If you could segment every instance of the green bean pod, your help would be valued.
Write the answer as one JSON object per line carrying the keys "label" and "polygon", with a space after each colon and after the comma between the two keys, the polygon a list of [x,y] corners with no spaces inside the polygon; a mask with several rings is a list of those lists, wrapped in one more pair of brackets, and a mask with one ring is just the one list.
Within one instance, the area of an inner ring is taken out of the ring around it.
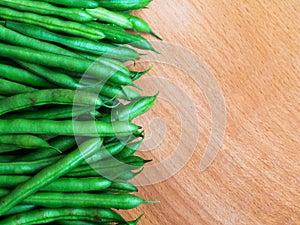
{"label": "green bean pod", "polygon": [[16,119],[6,120],[2,119],[0,122],[0,134],[12,134],[10,133],[19,134],[25,133],[38,134],[56,134],[70,136],[76,135],[79,136],[98,136],[102,137],[109,136],[126,136],[132,134],[138,133],[140,127],[134,124],[125,122],[120,122],[110,123],[99,121],[82,121],[63,120],[59,121],[49,120],[38,120]]}
{"label": "green bean pod", "polygon": [[[110,180],[104,178],[98,177],[90,177],[88,178],[59,178],[58,180],[54,181],[40,189],[42,191],[65,192],[80,192],[97,191],[104,190],[110,187],[112,183]],[[30,179],[30,176],[4,175],[0,175],[0,187],[3,188],[10,188],[8,189],[14,188],[18,185]],[[123,185],[127,187],[128,190],[130,186],[129,184],[125,185],[126,184]],[[122,186],[123,183],[119,185]]]}
{"label": "green bean pod", "polygon": [[14,145],[15,146],[22,148],[26,148],[30,149],[37,148],[54,148],[49,144],[43,139],[33,135],[23,134],[24,135],[12,134],[9,135],[3,134],[1,135],[0,136],[0,144]]}
{"label": "green bean pod", "polygon": [[16,206],[15,206],[5,213],[4,212],[3,216],[14,215],[21,213],[22,213],[33,210],[34,209],[38,207],[34,205],[18,205]]}
{"label": "green bean pod", "polygon": [[[0,78],[0,94],[6,95],[10,96],[8,95],[20,94],[33,92],[37,90],[37,89],[17,83],[12,81],[6,80],[2,78]],[[4,98],[3,100],[5,100]]]}
{"label": "green bean pod", "polygon": [[1,76],[9,80],[17,82],[21,84],[42,88],[51,88],[55,87],[54,85],[50,83],[46,80],[35,75],[31,73],[26,70],[21,69],[13,66],[0,63],[0,76]]}
{"label": "green bean pod", "polygon": [[[76,140],[74,137],[70,136],[59,136],[50,140],[49,139],[49,143],[54,149],[38,149],[30,151],[28,154],[24,155],[21,156],[16,159],[16,161],[33,161],[56,156],[67,151],[74,148],[77,144]],[[60,150],[59,151],[55,150],[56,149]]]}
{"label": "green bean pod", "polygon": [[[93,0],[83,0],[85,1],[79,0],[39,0],[37,1],[42,1],[52,3],[59,5],[67,6],[67,7],[84,8],[95,8],[99,6],[99,3],[97,1]],[[37,0],[33,0],[35,1]]]}
{"label": "green bean pod", "polygon": [[98,56],[102,56],[110,58],[114,58],[120,60],[133,60],[140,56],[136,51],[130,48],[126,47],[112,45],[107,43],[94,41],[87,39],[76,37],[67,36],[52,32],[40,27],[28,24],[20,23],[16,22],[6,21],[6,26],[11,29],[31,37],[42,40],[57,43],[82,52],[94,54]]}
{"label": "green bean pod", "polygon": [[156,99],[157,95],[153,96],[148,96],[139,98],[132,101],[128,104],[117,108],[112,110],[111,114],[107,115],[105,115],[100,119],[103,121],[130,121],[137,117],[138,116],[143,114],[150,110],[154,103]]}
{"label": "green bean pod", "polygon": [[41,224],[48,223],[59,220],[83,220],[95,222],[107,221],[124,222],[126,221],[117,213],[109,209],[89,208],[90,209],[85,208],[81,208],[71,208],[49,209],[38,209],[23,213],[15,215],[1,221],[1,225],[22,225]]}
{"label": "green bean pod", "polygon": [[64,89],[46,89],[42,90],[39,90],[28,93],[19,94],[0,100],[0,115],[13,111],[22,109],[34,106],[49,104],[60,104],[71,105],[88,106],[92,106],[98,108],[103,105],[102,100],[96,95],[88,92],[80,91],[76,91]]}
{"label": "green bean pod", "polygon": [[143,37],[139,35],[135,34],[132,34],[119,29],[112,29],[112,26],[110,25],[105,24],[101,24],[97,22],[87,22],[89,23],[84,23],[87,25],[96,29],[97,29],[102,32],[105,36],[105,38],[115,43],[124,44],[128,44],[134,47],[136,47],[142,49],[155,51],[155,50],[149,41]]}
{"label": "green bean pod", "polygon": [[4,197],[0,198],[0,216],[1,216],[10,209],[21,202],[23,200],[37,191],[44,186],[56,180],[63,175],[67,173],[74,168],[80,164],[81,164],[85,157],[88,157],[98,151],[102,145],[103,139],[95,138],[94,139],[90,139],[82,143],[78,148],[62,158],[53,164],[43,169],[36,174],[27,181],[19,185],[7,194]]}
{"label": "green bean pod", "polygon": [[[132,82],[130,78],[130,73],[128,69],[126,72],[124,75],[124,67],[118,68],[115,64],[110,61],[105,60],[97,61],[97,63],[94,63],[91,61],[83,59],[75,58],[68,56],[55,54],[47,52],[42,52],[35,50],[27,48],[16,46],[8,45],[0,43],[0,56],[3,56],[27,62],[39,64],[46,66],[55,67],[65,69],[70,71],[83,73],[87,72],[87,73],[95,76],[100,79],[109,80],[118,84],[129,84]],[[122,69],[122,71],[118,70]]]}
{"label": "green bean pod", "polygon": [[39,14],[46,15],[52,15],[62,17],[79,22],[86,22],[91,21],[95,18],[93,16],[81,9],[75,8],[67,8],[57,7],[53,5],[46,2],[27,0],[18,0],[17,2],[14,0],[1,0],[0,5],[7,6],[11,8],[23,11],[27,11],[32,12]]}
{"label": "green bean pod", "polygon": [[141,141],[133,142],[126,145],[121,152],[115,155],[115,157],[119,159],[128,157],[134,155],[139,148],[143,140],[143,138]]}
{"label": "green bean pod", "polygon": [[46,67],[39,65],[18,60],[16,60],[16,62],[29,71],[36,74],[42,78],[43,78],[56,85],[63,88],[76,89],[80,87],[80,86],[77,81],[73,78],[63,73],[53,70],[50,69]]}
{"label": "green bean pod", "polygon": [[91,117],[99,117],[100,113],[99,112],[88,107],[83,107],[61,106],[58,106],[54,107],[42,109],[41,109],[33,111],[19,111],[16,113],[7,114],[2,116],[3,119],[14,119],[18,118],[29,119],[51,119],[55,120],[62,119],[68,119],[75,118],[82,115],[87,114],[91,115]]}
{"label": "green bean pod", "polygon": [[[66,193],[44,192],[39,192],[30,196],[21,202],[25,204],[30,204],[37,205],[50,208],[57,208],[70,207],[75,208],[79,207],[88,208],[98,208],[107,209],[111,208],[122,209],[131,209],[136,207],[142,204],[152,204],[157,202],[144,200],[137,196],[129,194],[99,194],[77,193]],[[73,200],[76,199],[76,201]]]}
{"label": "green bean pod", "polygon": [[100,6],[107,8],[112,10],[121,11],[133,10],[143,8],[147,6],[152,0],[98,0]]}
{"label": "green bean pod", "polygon": [[27,23],[39,26],[55,31],[65,33],[76,36],[84,37],[93,40],[99,40],[104,38],[105,36],[101,31],[77,22],[60,19],[55,17],[40,15],[34,13],[28,12],[23,12],[8,8],[4,7],[0,7],[0,17],[6,20],[10,20],[15,21]]}
{"label": "green bean pod", "polygon": [[119,14],[125,17],[130,21],[133,26],[133,29],[138,32],[142,32],[149,33],[157,38],[157,39],[162,40],[162,38],[155,33],[153,31],[148,23],[142,19],[138,17],[131,15],[127,13],[125,13],[119,12]]}
{"label": "green bean pod", "polygon": [[129,29],[133,28],[133,25],[128,18],[123,15],[117,13],[106,9],[101,7],[97,7],[99,8],[91,9],[86,9],[87,12],[94,17],[101,21],[108,23],[115,24],[123,28],[125,28]]}
{"label": "green bean pod", "polygon": [[2,26],[0,26],[0,40],[11,44],[14,45],[26,47],[33,49],[52,53],[64,55],[73,57],[77,57],[81,58],[80,56],[70,51],[58,46],[42,41],[24,35],[9,29]]}
{"label": "green bean pod", "polygon": [[62,156],[56,156],[54,157],[45,159],[37,160],[33,162],[16,162],[10,163],[12,162],[6,163],[0,163],[0,174],[4,175],[11,174],[11,175],[18,174],[32,174],[36,173],[40,170],[50,165],[54,162],[58,160]]}

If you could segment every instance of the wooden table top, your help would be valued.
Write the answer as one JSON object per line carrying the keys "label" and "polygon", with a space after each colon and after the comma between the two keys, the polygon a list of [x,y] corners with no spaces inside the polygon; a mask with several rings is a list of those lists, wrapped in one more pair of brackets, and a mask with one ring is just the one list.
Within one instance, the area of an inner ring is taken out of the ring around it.
{"label": "wooden table top", "polygon": [[[164,41],[159,43],[148,36],[165,56],[149,58],[149,62],[142,61],[136,66],[144,68],[148,65],[154,64],[154,69],[138,83],[144,90],[146,95],[161,91],[153,110],[135,122],[145,125],[146,139],[140,154],[153,160],[136,180],[141,186],[138,195],[144,198],[159,200],[159,205],[143,205],[126,213],[127,218],[134,218],[145,212],[141,225],[179,225],[256,224],[267,225],[300,224],[300,177],[299,130],[300,124],[299,109],[300,33],[299,0],[276,1],[258,0],[260,1],[188,0],[171,1],[154,0],[149,7],[138,12],[139,16],[149,21],[154,31],[163,37]],[[194,62],[195,56],[198,61]]]}

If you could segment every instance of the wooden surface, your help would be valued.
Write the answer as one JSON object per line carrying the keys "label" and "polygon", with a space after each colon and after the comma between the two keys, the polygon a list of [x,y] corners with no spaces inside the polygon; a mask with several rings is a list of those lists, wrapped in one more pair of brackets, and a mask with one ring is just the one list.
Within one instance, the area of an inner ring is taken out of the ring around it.
{"label": "wooden surface", "polygon": [[[172,43],[194,52],[213,72],[223,94],[226,107],[226,132],[220,151],[211,165],[204,171],[199,171],[199,165],[207,147],[213,121],[211,108],[206,97],[206,93],[191,79],[191,75],[171,66],[157,63],[151,73],[145,77],[165,78],[184,91],[197,110],[198,122],[189,121],[193,124],[199,126],[200,132],[193,155],[177,174],[162,182],[141,187],[139,195],[145,198],[160,200],[158,205],[144,205],[126,215],[133,219],[141,213],[146,213],[140,224],[144,225],[237,224],[256,224],[267,225],[300,224],[300,180],[299,129],[300,125],[299,108],[299,86],[300,20],[299,16],[300,4],[298,0],[270,1],[181,0],[177,1],[154,0],[148,9],[144,9],[137,14],[149,21],[156,32],[163,36],[165,43]],[[182,140],[182,122],[190,120],[188,116],[180,117],[172,102],[159,98],[153,110],[137,121],[146,127],[146,146],[141,154],[148,158],[153,158],[152,166],[157,164],[172,153]],[[162,86],[151,82],[151,91]],[[184,148],[179,150],[185,155]],[[159,172],[153,176],[160,177]],[[175,89],[175,100],[178,93]],[[169,57],[176,57],[175,53]]]}

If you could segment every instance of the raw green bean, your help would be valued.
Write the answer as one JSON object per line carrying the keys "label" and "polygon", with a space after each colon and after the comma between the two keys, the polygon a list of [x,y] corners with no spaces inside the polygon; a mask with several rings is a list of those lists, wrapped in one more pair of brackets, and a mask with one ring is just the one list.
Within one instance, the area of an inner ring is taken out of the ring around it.
{"label": "raw green bean", "polygon": [[12,81],[18,82],[21,84],[37,87],[42,88],[52,88],[55,86],[46,80],[35,75],[25,70],[18,68],[17,68],[14,66],[4,64],[0,63],[0,75],[5,78]]}
{"label": "raw green bean", "polygon": [[22,109],[34,106],[49,104],[62,104],[71,105],[88,106],[99,107],[103,105],[102,100],[96,95],[88,92],[68,90],[66,89],[46,89],[44,90],[40,90],[16,95],[0,100],[0,115],[13,111]]}
{"label": "raw green bean", "polygon": [[99,8],[91,9],[86,9],[87,12],[91,15],[96,18],[100,21],[117,25],[123,28],[125,28],[129,29],[133,28],[133,25],[127,17],[123,15],[117,13],[106,9],[101,7],[97,7]]}
{"label": "raw green bean", "polygon": [[89,158],[87,158],[85,163],[89,163],[88,164],[96,162],[106,158],[110,157],[119,153],[124,147],[124,143],[122,142],[117,142],[109,144],[101,146],[103,147],[99,151]]}
{"label": "raw green bean", "polygon": [[39,15],[34,13],[27,12],[23,12],[4,7],[0,7],[0,17],[6,20],[10,20],[14,21],[23,22],[35,25],[44,27],[51,30],[68,34],[87,38],[93,40],[99,40],[104,38],[106,36],[102,32],[96,29],[87,26],[81,23],[60,19],[55,17]]}
{"label": "raw green bean", "polygon": [[56,134],[70,136],[76,135],[79,136],[98,136],[102,137],[109,136],[126,136],[132,134],[138,133],[140,127],[134,124],[125,122],[120,122],[110,123],[99,121],[78,121],[66,120],[62,121],[44,120],[38,120],[16,119],[6,120],[2,119],[4,120],[0,120],[0,134],[12,134],[10,133],[19,134],[25,133],[38,134]]}
{"label": "raw green bean", "polygon": [[0,161],[1,163],[6,162],[10,162],[16,158],[16,155],[10,155],[4,154],[6,155],[1,154],[0,157]]}
{"label": "raw green bean", "polygon": [[109,220],[119,222],[124,222],[125,220],[117,213],[109,209],[79,208],[72,208],[50,209],[38,209],[23,213],[15,215],[1,221],[1,225],[22,225],[43,224],[48,223],[59,220],[85,220],[89,221],[100,222],[104,220]]}
{"label": "raw green bean", "polygon": [[98,151],[102,144],[103,140],[98,138],[90,139],[83,143],[78,148],[62,158],[58,161],[42,170],[32,177],[27,181],[19,185],[7,194],[4,197],[0,198],[0,216],[19,203],[23,200],[37,191],[44,186],[56,180],[83,162],[84,158],[88,157]]}
{"label": "raw green bean", "polygon": [[155,51],[155,50],[149,41],[148,41],[143,37],[139,35],[135,34],[132,34],[121,30],[115,29],[111,29],[112,26],[105,24],[101,24],[97,22],[89,22],[84,24],[99,30],[105,35],[105,38],[113,42],[121,44],[128,44],[135,47],[142,49]]}
{"label": "raw green bean", "polygon": [[50,145],[44,140],[43,139],[33,135],[25,134],[21,135],[15,134],[5,135],[7,134],[1,134],[0,137],[0,144],[14,145],[15,146],[22,148],[30,148],[28,149],[37,148],[54,148]]}
{"label": "raw green bean", "polygon": [[110,9],[120,11],[124,11],[138,9],[146,7],[152,0],[98,0],[100,6]]}
{"label": "raw green bean", "polygon": [[13,152],[17,150],[18,150],[22,149],[16,146],[8,145],[0,144],[0,153],[4,153]]}
{"label": "raw green bean", "polygon": [[156,100],[157,94],[154,96],[148,96],[139,98],[132,101],[128,104],[117,108],[112,110],[112,113],[109,115],[105,115],[100,119],[103,121],[130,121],[137,117],[138,116],[143,114],[150,110]]}
{"label": "raw green bean", "polygon": [[47,52],[42,52],[35,50],[27,48],[16,46],[8,45],[0,43],[0,56],[3,56],[32,63],[40,64],[46,66],[55,67],[65,69],[71,71],[83,73],[87,72],[87,73],[95,76],[101,79],[109,79],[116,83],[125,84],[129,84],[132,82],[130,78],[130,73],[127,69],[126,74],[125,74],[118,70],[122,68],[116,68],[116,65],[112,64],[111,61],[97,61],[97,63],[94,63],[91,61],[83,59],[75,58],[68,56],[55,54]]}
{"label": "raw green bean", "polygon": [[94,88],[88,88],[86,89],[91,91],[95,90],[94,91],[99,92],[103,95],[110,98],[118,98],[126,100],[130,100],[135,99],[140,97],[140,96],[139,92],[133,89],[126,86],[117,86],[106,83],[106,84],[101,85],[100,83],[98,87]]}
{"label": "raw green bean", "polygon": [[6,80],[2,78],[0,78],[0,94],[7,95],[12,95],[16,94],[29,93],[37,90],[37,89],[17,83],[12,81]]}
{"label": "raw green bean", "polygon": [[76,207],[89,208],[91,207],[107,209],[111,208],[122,209],[131,209],[136,207],[144,203],[149,204],[157,203],[154,201],[144,200],[137,196],[129,194],[99,194],[77,193],[67,193],[45,192],[38,192],[21,201],[26,204],[32,204],[50,208],[58,208],[67,207],[78,208]]}
{"label": "raw green bean", "polygon": [[42,1],[52,3],[69,7],[82,8],[95,8],[99,6],[99,3],[97,1],[93,0],[83,0],[85,1],[79,0],[39,0],[37,1]]}
{"label": "raw green bean", "polygon": [[115,155],[115,157],[119,159],[134,155],[139,148],[143,140],[143,139],[137,142],[133,142],[126,145],[121,152]]}
{"label": "raw green bean", "polygon": [[29,71],[36,74],[41,77],[60,87],[72,89],[76,89],[80,87],[75,79],[63,73],[55,71],[43,66],[18,60],[16,60],[16,62]]}
{"label": "raw green bean", "polygon": [[[42,191],[67,192],[80,192],[97,191],[106,189],[111,186],[112,182],[110,180],[100,177],[90,177],[88,178],[60,178],[57,180],[45,186],[40,189]],[[18,185],[30,179],[30,176],[23,176],[7,175],[4,175],[0,176],[0,187],[3,188],[10,188],[8,189],[14,188]],[[130,184],[124,185],[126,184],[123,185],[127,187],[128,190],[130,186]],[[121,183],[120,186],[121,187],[123,183]]]}
{"label": "raw green bean", "polygon": [[53,5],[46,2],[27,0],[18,0],[17,2],[14,0],[2,0],[1,2],[0,0],[0,5],[8,6],[8,7],[23,11],[28,11],[33,12],[39,14],[48,15],[52,15],[66,18],[72,20],[80,22],[86,22],[91,21],[95,18],[93,16],[81,9],[75,8],[57,7]]}
{"label": "raw green bean", "polygon": [[[29,211],[30,211],[36,208],[38,206],[32,205],[18,205],[16,206],[15,206],[5,213],[4,212],[3,216],[12,215],[13,215],[26,212]],[[2,221],[1,222],[2,224]]]}
{"label": "raw green bean", "polygon": [[38,40],[34,38],[30,37],[24,35],[9,29],[2,26],[0,26],[0,40],[1,40],[10,44],[14,45],[21,46],[33,49],[51,53],[64,55],[74,57],[81,58],[79,55],[72,52],[61,47],[42,41]]}
{"label": "raw green bean", "polygon": [[152,30],[150,26],[147,22],[140,18],[126,13],[119,12],[118,14],[123,16],[127,18],[131,23],[133,27],[134,30],[138,32],[143,32],[152,34],[152,35],[161,40],[162,40],[162,38],[152,31]]}
{"label": "raw green bean", "polygon": [[9,174],[13,175],[14,174],[33,174],[46,167],[61,158],[60,156],[56,156],[51,158],[38,160],[31,162],[14,162],[4,163],[0,163],[0,174],[4,175]]}
{"label": "raw green bean", "polygon": [[143,167],[142,169],[139,169],[141,170],[137,172],[127,171],[116,178],[116,180],[120,180],[127,181],[132,179],[138,175],[143,171]]}
{"label": "raw green bean", "polygon": [[109,188],[111,188],[117,191],[119,190],[121,193],[121,191],[128,192],[137,192],[138,190],[138,188],[136,186],[129,182],[114,181],[114,183],[113,181]]}
{"label": "raw green bean", "polygon": [[[49,141],[49,144],[56,149],[60,149],[58,150],[63,153],[73,148],[77,145],[76,139],[74,137],[70,136],[59,136],[55,138],[54,138]],[[17,161],[33,161],[51,157],[58,155],[60,153],[56,150],[52,149],[44,150],[46,149],[38,149],[30,151],[28,154],[27,154],[17,158]]]}
{"label": "raw green bean", "polygon": [[85,114],[89,114],[93,117],[97,117],[101,114],[100,113],[92,108],[87,107],[63,106],[58,106],[54,107],[42,109],[40,109],[33,111],[19,111],[16,113],[3,115],[2,118],[5,119],[13,119],[17,118],[30,119],[55,119],[53,120],[62,119],[66,119],[75,118],[81,115]]}
{"label": "raw green bean", "polygon": [[11,29],[31,37],[38,39],[56,43],[60,44],[79,51],[94,54],[98,56],[102,55],[109,58],[114,58],[120,60],[132,60],[136,59],[139,55],[136,51],[130,48],[126,47],[120,47],[112,45],[107,43],[94,41],[78,37],[67,36],[52,32],[40,27],[28,24],[7,21],[6,26]]}

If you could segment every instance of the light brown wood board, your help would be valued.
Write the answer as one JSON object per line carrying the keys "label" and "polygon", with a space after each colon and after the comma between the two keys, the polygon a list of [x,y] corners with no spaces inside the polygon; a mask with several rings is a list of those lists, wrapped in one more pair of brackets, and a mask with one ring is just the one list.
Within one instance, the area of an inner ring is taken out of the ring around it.
{"label": "light brown wood board", "polygon": [[[154,31],[163,37],[163,42],[159,43],[156,39],[145,35],[153,41],[155,46],[174,46],[174,55],[168,49],[165,62],[139,62],[136,68],[145,68],[149,65],[154,65],[154,69],[137,83],[144,88],[144,94],[154,94],[156,90],[161,92],[153,109],[135,122],[145,126],[146,140],[139,154],[154,161],[147,166],[155,168],[167,158],[174,157],[175,151],[183,156],[190,154],[185,145],[195,145],[190,159],[171,177],[160,182],[140,186],[138,195],[144,198],[159,200],[160,204],[144,205],[124,213],[127,218],[135,218],[142,213],[145,214],[140,224],[145,225],[215,225],[220,224],[229,225],[252,224],[267,225],[300,224],[300,176],[299,134],[300,120],[299,113],[300,29],[300,4],[298,0],[268,1],[182,0],[175,1],[163,0],[154,0],[149,7],[136,13],[150,23]],[[184,63],[188,62],[193,53],[198,57],[199,65],[205,65],[217,83],[225,103],[225,114],[219,114],[220,119],[212,117],[214,109],[222,113],[222,104],[211,103],[210,95],[215,94],[213,85],[211,94],[208,87],[214,82],[198,85],[199,77],[195,77],[179,64],[177,68],[170,62],[184,51],[187,57]],[[224,139],[221,140],[221,146],[216,157],[204,171],[200,171],[199,166],[209,145],[213,125],[222,131],[222,124],[218,124],[224,116],[226,120]],[[190,134],[186,135],[186,124],[191,125],[192,132],[198,129],[197,140],[186,141]],[[153,171],[149,176],[159,179],[165,175],[163,171]],[[172,83],[175,87],[164,86]],[[170,98],[164,97],[169,93]]]}

